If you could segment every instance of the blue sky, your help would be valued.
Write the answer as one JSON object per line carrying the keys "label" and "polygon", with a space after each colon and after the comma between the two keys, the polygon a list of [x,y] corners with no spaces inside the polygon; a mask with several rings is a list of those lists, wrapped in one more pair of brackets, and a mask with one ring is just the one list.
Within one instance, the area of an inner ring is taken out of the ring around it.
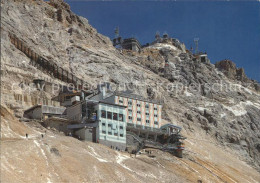
{"label": "blue sky", "polygon": [[207,52],[212,63],[224,59],[230,59],[235,62],[238,67],[243,67],[249,78],[260,81],[260,2],[255,1],[248,2],[244,1],[234,2],[224,2],[216,1],[212,2],[190,1],[179,1],[175,2],[171,1],[108,1],[76,1],[66,0],[70,5],[73,12],[88,19],[90,24],[97,29],[99,33],[103,34],[114,39],[114,27],[119,26],[120,30],[120,34],[123,38],[132,37],[136,37],[143,44],[153,41],[156,30],[162,34],[166,32],[172,37],[177,38],[189,48],[192,44],[194,48],[193,38],[199,37],[199,50]]}

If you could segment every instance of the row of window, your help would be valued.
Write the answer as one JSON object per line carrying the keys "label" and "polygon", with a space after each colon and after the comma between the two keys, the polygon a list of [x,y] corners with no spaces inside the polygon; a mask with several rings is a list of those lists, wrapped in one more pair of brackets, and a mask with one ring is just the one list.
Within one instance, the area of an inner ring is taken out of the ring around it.
{"label": "row of window", "polygon": [[[112,124],[108,124],[108,128],[111,129],[112,129]],[[102,123],[102,127],[105,127],[106,125],[106,123]],[[122,126],[120,126],[119,129],[122,130],[125,128]],[[113,129],[117,129],[117,126],[116,123]]]}
{"label": "row of window", "polygon": [[[132,116],[128,116],[128,119],[131,120],[132,120]],[[154,124],[157,125],[158,125],[158,121],[154,121]],[[140,122],[141,120],[141,118],[137,118],[137,121]],[[146,120],[146,124],[147,122],[149,125],[150,121],[151,120]]]}
{"label": "row of window", "polygon": [[[108,128],[111,130],[108,131],[108,135],[112,135],[112,124],[108,124]],[[114,134],[114,136],[118,136],[118,132],[117,127],[115,127]],[[105,130],[102,128],[102,133],[105,134],[106,134],[106,130]],[[122,126],[119,127],[121,131],[122,130],[125,128]],[[120,133],[120,137],[124,137],[124,134],[122,133]],[[102,127],[106,127],[105,126],[107,125],[104,123],[102,123]]]}
{"label": "row of window", "polygon": [[[154,108],[154,110],[157,110],[157,108]],[[131,109],[127,109],[131,111],[133,110]],[[138,108],[138,105],[137,106]],[[139,105],[139,107],[140,107],[140,106]],[[149,107],[148,106],[148,108],[149,108]]]}
{"label": "row of window", "polygon": [[[129,106],[132,106],[132,102],[130,100],[128,103]],[[145,108],[149,109],[149,105],[147,104],[146,103]],[[123,100],[119,100],[119,103],[122,104],[123,104]],[[137,107],[141,107],[141,104],[137,104]],[[157,110],[156,106],[154,109],[155,110]]]}
{"label": "row of window", "polygon": [[[104,130],[101,131],[103,132],[101,133],[106,134],[106,131]],[[108,132],[108,135],[112,135],[112,132]],[[114,136],[118,136],[118,133],[114,133]],[[124,137],[124,134],[120,134],[120,137]]]}
{"label": "row of window", "polygon": [[110,120],[114,119],[112,120],[118,120],[123,122],[124,120],[124,115],[119,113],[119,114],[114,112],[104,111],[106,110],[101,110],[101,118],[112,119]]}
{"label": "row of window", "polygon": [[[147,117],[148,116],[151,115],[149,113],[145,113]],[[141,114],[141,111],[137,111],[137,114]],[[158,117],[158,115],[156,114],[154,114],[154,117]],[[129,109],[128,111],[131,112],[133,111]]]}

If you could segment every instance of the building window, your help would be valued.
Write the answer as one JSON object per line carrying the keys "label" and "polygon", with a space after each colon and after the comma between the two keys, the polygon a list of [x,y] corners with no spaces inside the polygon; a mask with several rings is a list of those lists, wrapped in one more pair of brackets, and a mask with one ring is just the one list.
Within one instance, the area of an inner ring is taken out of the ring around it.
{"label": "building window", "polygon": [[104,110],[101,111],[101,116],[102,118],[106,118],[106,111]]}
{"label": "building window", "polygon": [[137,118],[137,121],[141,121],[141,118]]}
{"label": "building window", "polygon": [[117,127],[114,131],[114,136],[118,136],[118,134]]}
{"label": "building window", "polygon": [[146,104],[145,108],[149,109],[149,104]]}
{"label": "building window", "polygon": [[122,122],[124,121],[124,117],[123,114],[119,114],[119,121],[123,121]]}
{"label": "building window", "polygon": [[120,134],[120,137],[124,137],[124,135],[122,134]]}
{"label": "building window", "polygon": [[118,113],[113,113],[113,120],[118,120]]}
{"label": "building window", "polygon": [[128,109],[128,112],[132,112],[132,109]]}
{"label": "building window", "polygon": [[120,126],[120,129],[123,130],[123,126]]}
{"label": "building window", "polygon": [[158,125],[158,122],[156,121],[153,122],[155,123],[153,124]]}
{"label": "building window", "polygon": [[102,133],[105,134],[106,134],[106,131],[102,130]]}
{"label": "building window", "polygon": [[107,112],[107,117],[108,119],[112,119],[112,112]]}
{"label": "building window", "polygon": [[146,124],[147,122],[149,125],[150,121],[151,120],[146,120]]}
{"label": "building window", "polygon": [[137,103],[137,107],[140,107],[142,105],[138,104]]}
{"label": "building window", "polygon": [[132,116],[128,116],[128,119],[131,120],[132,120]]}
{"label": "building window", "polygon": [[102,126],[105,126],[105,123],[102,123]]}
{"label": "building window", "polygon": [[154,117],[158,117],[158,115],[154,115]]}
{"label": "building window", "polygon": [[157,110],[157,108],[154,108],[154,110]]}
{"label": "building window", "polygon": [[130,101],[129,100],[128,105],[132,105],[132,102]]}
{"label": "building window", "polygon": [[119,100],[119,103],[123,103],[123,100]]}
{"label": "building window", "polygon": [[112,124],[108,124],[108,134],[111,135],[112,135]]}
{"label": "building window", "polygon": [[141,114],[141,111],[137,111],[138,114]]}
{"label": "building window", "polygon": [[149,113],[144,113],[148,116],[149,116]]}

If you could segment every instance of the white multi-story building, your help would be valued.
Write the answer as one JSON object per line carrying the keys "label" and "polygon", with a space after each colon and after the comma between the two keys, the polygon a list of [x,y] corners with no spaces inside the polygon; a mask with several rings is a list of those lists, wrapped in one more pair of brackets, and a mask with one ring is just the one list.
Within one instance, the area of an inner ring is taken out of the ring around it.
{"label": "white multi-story building", "polygon": [[98,100],[99,101],[103,101],[115,104],[120,105],[126,106],[125,112],[126,116],[126,122],[131,124],[144,126],[154,128],[159,128],[161,127],[162,109],[162,105],[159,103],[155,101],[149,101],[138,95],[133,94],[129,92],[107,92],[107,88],[105,87],[99,86],[99,93],[95,95],[90,97],[90,99]]}
{"label": "white multi-story building", "polygon": [[139,125],[146,126],[153,128],[160,128],[161,126],[161,117],[162,105],[157,103],[158,102],[149,101],[142,99],[140,96],[123,92],[118,92],[114,94],[114,100],[115,104],[117,104],[127,106],[126,111],[126,115],[127,117],[125,122]]}

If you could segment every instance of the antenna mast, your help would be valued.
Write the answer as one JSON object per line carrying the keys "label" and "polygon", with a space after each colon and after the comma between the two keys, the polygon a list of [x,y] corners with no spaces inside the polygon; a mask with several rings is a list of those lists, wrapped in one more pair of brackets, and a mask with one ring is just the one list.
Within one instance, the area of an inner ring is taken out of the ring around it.
{"label": "antenna mast", "polygon": [[115,33],[114,31],[115,35],[115,38],[118,38],[119,36],[119,28],[118,25],[115,29]]}
{"label": "antenna mast", "polygon": [[121,36],[119,34],[119,27],[117,26],[114,31],[115,35],[115,38],[113,40],[113,44],[114,46],[121,45],[123,41]]}
{"label": "antenna mast", "polygon": [[199,51],[198,46],[199,42],[199,38],[194,38],[194,42],[196,46],[195,50],[195,54],[198,54]]}

